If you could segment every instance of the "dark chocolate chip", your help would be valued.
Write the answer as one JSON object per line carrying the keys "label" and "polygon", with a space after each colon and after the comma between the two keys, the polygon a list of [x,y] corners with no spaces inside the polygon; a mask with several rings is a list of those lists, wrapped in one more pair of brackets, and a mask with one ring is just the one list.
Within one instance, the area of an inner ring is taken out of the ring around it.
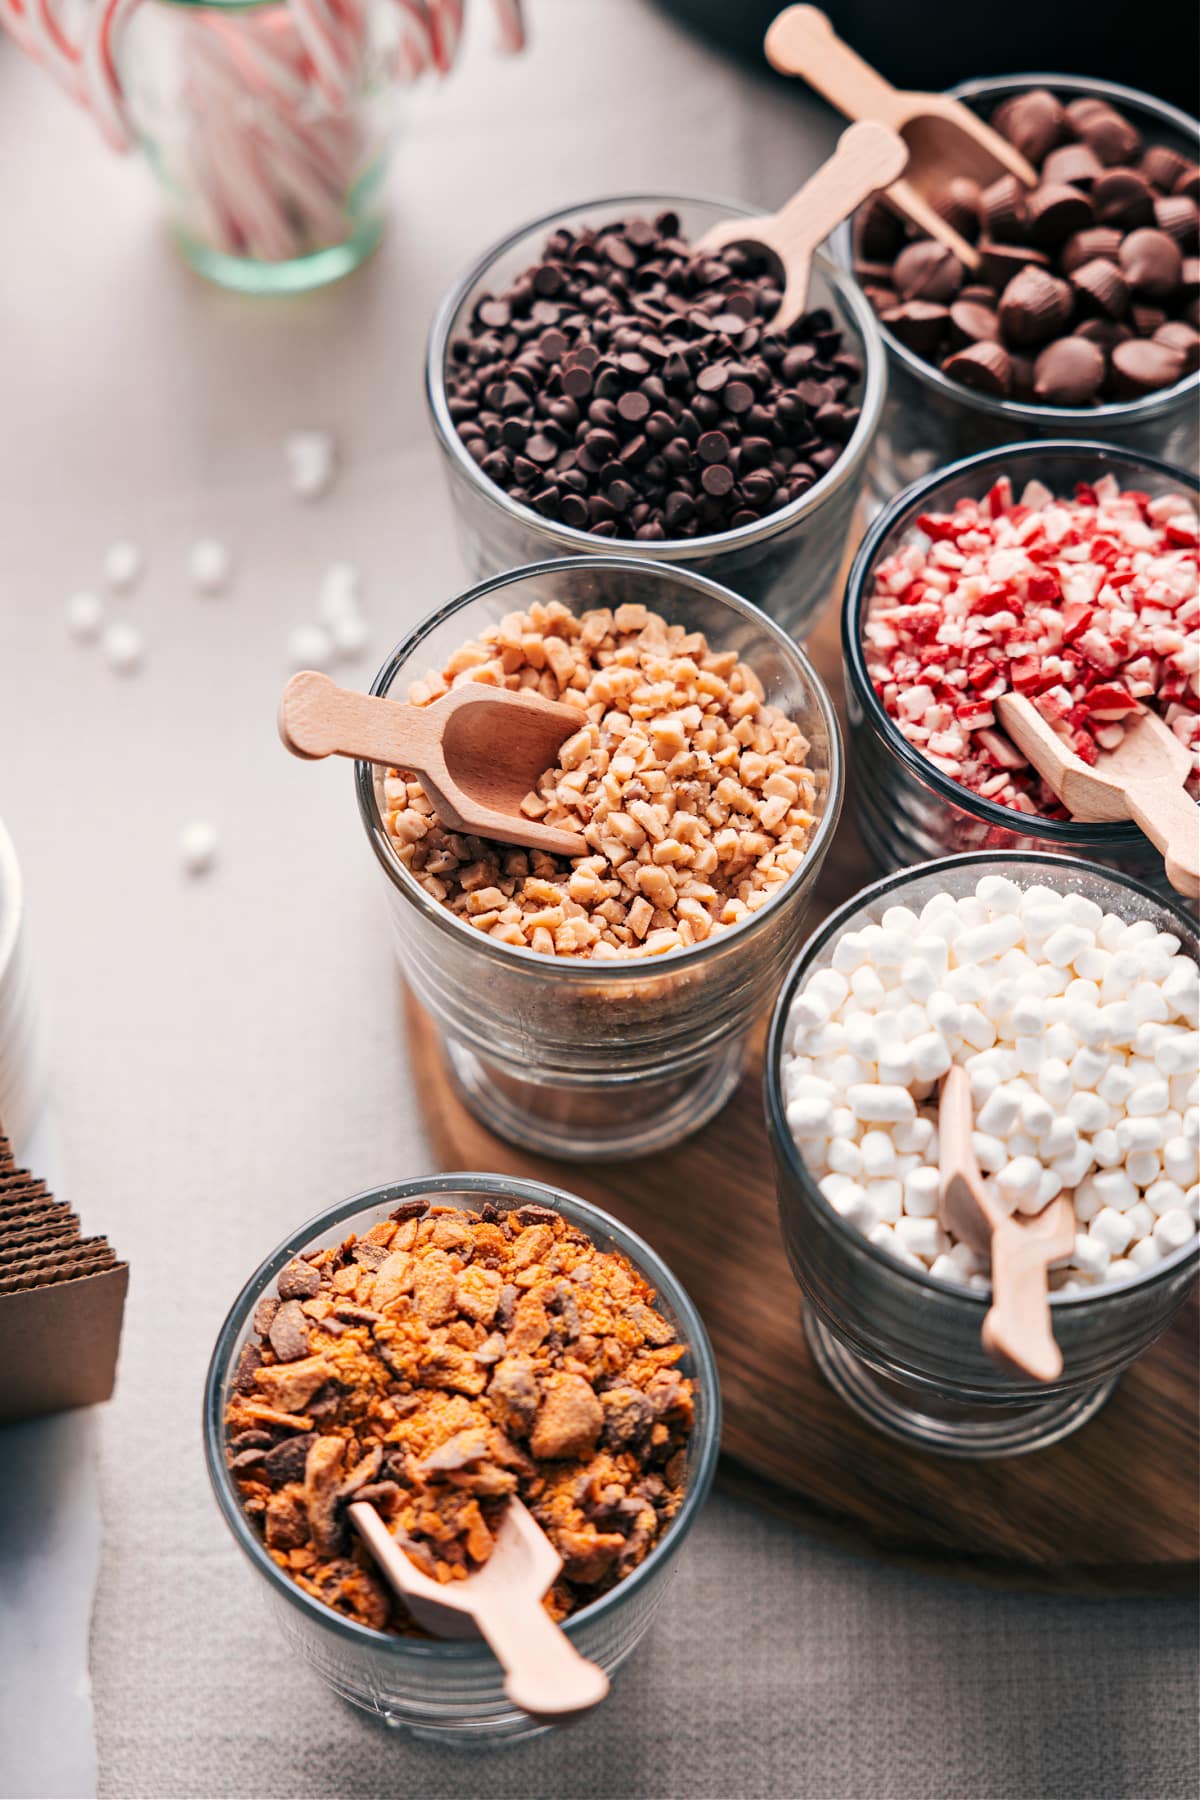
{"label": "dark chocolate chip", "polygon": [[1002,345],[991,342],[979,342],[958,351],[942,364],[943,372],[953,379],[974,390],[996,397],[1007,397],[1011,388],[1012,375],[1010,358]]}
{"label": "dark chocolate chip", "polygon": [[1046,88],[1028,90],[1002,103],[992,115],[991,125],[1029,160],[1037,167],[1066,133],[1066,119],[1063,105]]}
{"label": "dark chocolate chip", "polygon": [[1093,217],[1092,203],[1081,190],[1065,184],[1045,183],[1032,192],[1027,198],[1028,235],[1032,242],[1045,248],[1050,248],[1089,226]]}
{"label": "dark chocolate chip", "polygon": [[1126,231],[1153,224],[1154,215],[1154,193],[1149,183],[1136,169],[1117,167],[1107,169],[1092,186],[1091,196],[1097,223],[1111,225]]}
{"label": "dark chocolate chip", "polygon": [[1038,355],[1034,371],[1034,397],[1043,404],[1078,407],[1090,404],[1098,394],[1106,376],[1106,360],[1102,351],[1093,343],[1079,337],[1064,337],[1049,345]]}
{"label": "dark chocolate chip", "polygon": [[908,246],[897,258],[894,270],[895,285],[907,300],[919,299],[944,304],[954,298],[962,284],[963,269],[957,258],[945,247],[928,239],[923,239]]}
{"label": "dark chocolate chip", "polygon": [[1172,385],[1182,377],[1185,369],[1185,356],[1175,346],[1152,339],[1135,338],[1117,345],[1112,353],[1111,362],[1114,393],[1118,399],[1133,399]]}
{"label": "dark chocolate chip", "polygon": [[1033,348],[1044,344],[1061,331],[1070,315],[1072,307],[1072,291],[1067,283],[1036,267],[1028,267],[1014,277],[1003,291],[999,306],[1000,323],[1005,342],[1017,348]]}
{"label": "dark chocolate chip", "polygon": [[1121,270],[1130,286],[1137,294],[1156,299],[1168,298],[1181,283],[1183,254],[1173,237],[1158,229],[1147,228],[1134,231],[1123,242],[1119,255]]}

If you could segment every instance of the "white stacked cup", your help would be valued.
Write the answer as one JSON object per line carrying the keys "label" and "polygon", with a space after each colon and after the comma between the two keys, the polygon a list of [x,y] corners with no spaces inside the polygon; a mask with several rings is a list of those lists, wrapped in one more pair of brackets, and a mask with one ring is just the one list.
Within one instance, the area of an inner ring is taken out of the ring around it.
{"label": "white stacked cup", "polygon": [[13,843],[0,820],[0,1127],[17,1151],[27,1140],[39,1110],[44,1090],[44,1048],[37,1015],[22,878]]}

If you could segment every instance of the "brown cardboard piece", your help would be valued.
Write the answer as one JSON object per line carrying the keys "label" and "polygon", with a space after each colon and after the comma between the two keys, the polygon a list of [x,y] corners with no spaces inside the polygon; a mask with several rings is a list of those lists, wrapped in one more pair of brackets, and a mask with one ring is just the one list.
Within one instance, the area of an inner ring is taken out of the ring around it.
{"label": "brown cardboard piece", "polygon": [[55,1201],[41,1180],[15,1165],[10,1145],[0,1129],[0,1424],[109,1399],[113,1390],[128,1272],[104,1237],[81,1238],[79,1219],[67,1204]]}

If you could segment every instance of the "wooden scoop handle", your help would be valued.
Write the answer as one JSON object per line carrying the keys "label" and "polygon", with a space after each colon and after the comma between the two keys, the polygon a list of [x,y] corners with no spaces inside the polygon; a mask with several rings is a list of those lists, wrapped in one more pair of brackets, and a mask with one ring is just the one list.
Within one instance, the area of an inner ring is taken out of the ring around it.
{"label": "wooden scoop handle", "polygon": [[900,93],[836,35],[828,18],[816,6],[792,5],[778,15],[766,32],[765,51],[770,64],[782,73],[803,77],[833,105],[851,119],[873,119],[898,129],[908,116]]}
{"label": "wooden scoop handle", "polygon": [[279,734],[287,750],[304,759],[317,759],[335,754],[386,765],[400,764],[419,774],[439,767],[441,759],[437,744],[437,722],[429,710],[343,688],[317,671],[302,671],[291,678],[282,695],[278,717]]}
{"label": "wooden scoop handle", "polygon": [[1010,1217],[996,1227],[991,1241],[991,1276],[994,1299],[982,1325],[982,1344],[989,1354],[1033,1379],[1045,1382],[1055,1381],[1062,1372],[1062,1355],[1051,1330],[1047,1275],[1049,1263],[1069,1253],[1074,1240],[1074,1211],[1070,1197],[1059,1197],[1037,1218],[1024,1223]]}
{"label": "wooden scoop handle", "polygon": [[842,134],[833,154],[775,215],[771,242],[787,268],[795,254],[807,255],[871,193],[897,179],[907,164],[907,148],[894,131],[875,120],[863,120],[850,125]]}
{"label": "wooden scoop handle", "polygon": [[583,1657],[530,1591],[509,1589],[505,1594],[481,1596],[475,1612],[475,1623],[506,1672],[505,1691],[511,1701],[535,1719],[557,1723],[590,1710],[606,1698],[610,1683],[603,1670]]}
{"label": "wooden scoop handle", "polygon": [[1184,788],[1168,776],[1143,782],[1128,783],[1125,790],[1130,816],[1154,845],[1163,853],[1167,879],[1175,890],[1193,899],[1200,896],[1200,810]]}

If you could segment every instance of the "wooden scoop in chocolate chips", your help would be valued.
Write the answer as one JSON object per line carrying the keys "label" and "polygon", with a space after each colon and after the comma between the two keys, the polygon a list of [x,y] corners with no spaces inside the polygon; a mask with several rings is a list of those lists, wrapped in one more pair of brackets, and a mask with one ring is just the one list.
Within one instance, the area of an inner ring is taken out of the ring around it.
{"label": "wooden scoop in chocolate chips", "polygon": [[1036,171],[1012,145],[980,120],[961,102],[944,95],[908,92],[893,88],[834,33],[828,18],[815,6],[797,5],[786,8],[771,24],[765,39],[766,58],[781,72],[803,77],[837,108],[852,119],[880,121],[900,134],[908,149],[908,163],[903,179],[891,182],[886,198],[926,234],[950,249],[966,267],[976,271],[982,262],[978,251],[947,223],[934,204],[951,176],[972,178],[985,186],[1008,173],[1030,189],[1038,185]]}
{"label": "wooden scoop in chocolate chips", "polygon": [[466,682],[425,707],[345,690],[317,671],[303,671],[292,678],[282,696],[278,721],[281,740],[294,755],[311,760],[335,754],[411,771],[419,777],[443,824],[457,831],[569,857],[587,855],[588,846],[582,834],[544,824],[523,814],[520,806],[542,774],[555,764],[560,747],[584,723],[581,711],[531,693]]}
{"label": "wooden scoop in chocolate chips", "polygon": [[744,220],[736,218],[713,227],[694,247],[701,252],[716,252],[736,245],[768,253],[780,266],[783,278],[781,303],[770,321],[771,330],[784,333],[805,312],[812,257],[819,244],[871,194],[895,181],[908,161],[905,146],[893,130],[872,120],[852,124],[842,135],[834,153],[778,212]]}

